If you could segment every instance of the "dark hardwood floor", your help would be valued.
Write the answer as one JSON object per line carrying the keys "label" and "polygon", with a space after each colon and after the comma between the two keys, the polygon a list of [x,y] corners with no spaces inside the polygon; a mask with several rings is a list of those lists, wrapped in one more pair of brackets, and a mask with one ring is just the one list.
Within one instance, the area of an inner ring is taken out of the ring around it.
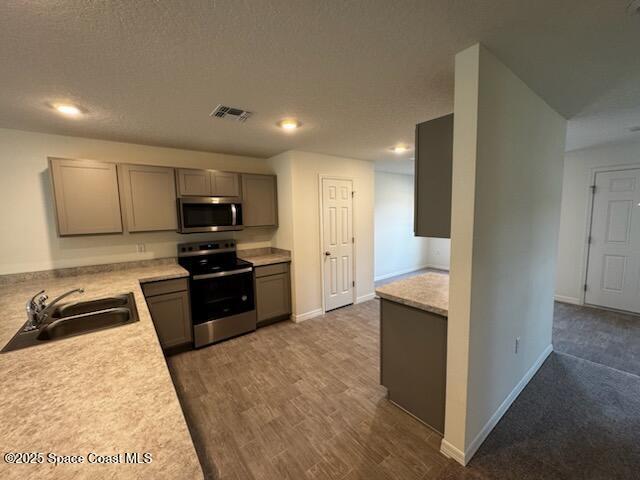
{"label": "dark hardwood floor", "polygon": [[450,478],[463,478],[462,468],[439,453],[441,437],[431,430],[387,401],[385,389],[379,385],[379,301],[372,301],[340,309],[321,317],[298,324],[286,321],[261,329],[254,333],[206,348],[169,357],[168,362],[204,470],[208,478],[235,479],[381,479],[400,480]]}

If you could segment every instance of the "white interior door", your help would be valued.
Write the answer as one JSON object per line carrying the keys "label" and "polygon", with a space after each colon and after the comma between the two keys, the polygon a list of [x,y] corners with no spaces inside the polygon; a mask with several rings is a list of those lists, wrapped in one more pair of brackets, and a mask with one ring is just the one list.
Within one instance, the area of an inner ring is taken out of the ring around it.
{"label": "white interior door", "polygon": [[640,313],[640,169],[634,169],[597,173],[593,201],[593,207],[585,302],[589,304]]}
{"label": "white interior door", "polygon": [[322,204],[323,238],[322,251],[324,275],[325,310],[330,310],[353,303],[353,291],[354,287],[353,272],[353,203],[352,194],[353,188],[351,180],[345,180],[322,178]]}

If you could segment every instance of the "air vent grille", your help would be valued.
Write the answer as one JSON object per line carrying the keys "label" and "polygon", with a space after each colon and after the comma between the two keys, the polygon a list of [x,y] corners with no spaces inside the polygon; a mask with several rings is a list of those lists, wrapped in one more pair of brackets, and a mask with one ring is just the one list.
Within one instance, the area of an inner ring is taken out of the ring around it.
{"label": "air vent grille", "polygon": [[229,119],[241,122],[245,122],[252,114],[252,112],[233,107],[231,107],[220,104],[211,112],[210,116],[213,117]]}

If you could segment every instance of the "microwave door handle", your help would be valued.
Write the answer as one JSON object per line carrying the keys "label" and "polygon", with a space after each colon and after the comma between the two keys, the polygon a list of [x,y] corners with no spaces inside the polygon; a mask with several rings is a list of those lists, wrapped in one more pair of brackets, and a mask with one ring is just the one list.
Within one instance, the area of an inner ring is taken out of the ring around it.
{"label": "microwave door handle", "polygon": [[220,277],[234,275],[251,272],[253,269],[253,267],[249,267],[237,270],[219,272],[215,273],[208,274],[196,275],[191,278],[194,280],[201,280]]}
{"label": "microwave door handle", "polygon": [[232,223],[230,223],[234,226],[237,225],[237,215],[236,204],[234,203],[231,204],[232,219]]}

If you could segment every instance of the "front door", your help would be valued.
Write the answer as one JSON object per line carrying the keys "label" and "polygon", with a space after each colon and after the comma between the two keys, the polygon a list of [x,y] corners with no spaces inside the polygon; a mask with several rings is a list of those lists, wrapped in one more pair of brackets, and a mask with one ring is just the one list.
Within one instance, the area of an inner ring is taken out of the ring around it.
{"label": "front door", "polygon": [[326,311],[341,307],[353,303],[354,286],[353,271],[353,201],[352,196],[353,188],[351,180],[322,178],[322,230],[323,234],[322,251],[324,274],[324,284],[325,306]]}
{"label": "front door", "polygon": [[640,313],[640,169],[632,169],[597,173],[593,201],[592,221],[590,238],[585,303],[610,308]]}

